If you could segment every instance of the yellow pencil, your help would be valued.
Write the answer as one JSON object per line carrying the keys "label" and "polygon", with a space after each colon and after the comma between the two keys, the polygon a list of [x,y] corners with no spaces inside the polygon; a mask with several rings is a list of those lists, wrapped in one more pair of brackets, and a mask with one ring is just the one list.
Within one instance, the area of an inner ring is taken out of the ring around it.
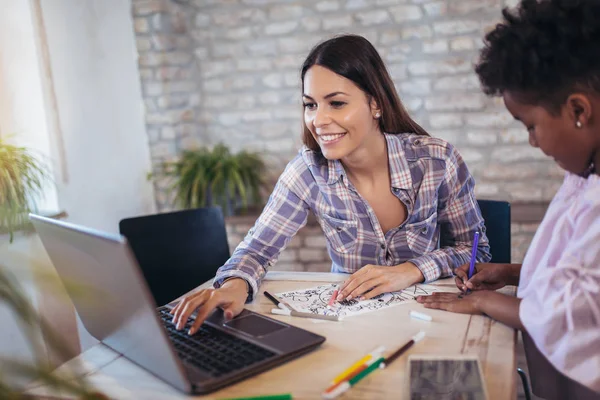
{"label": "yellow pencil", "polygon": [[375,358],[382,354],[385,350],[385,346],[380,346],[356,362],[351,366],[345,370],[336,377],[335,377],[331,383],[332,386],[336,385],[345,380],[350,376],[358,369],[366,363],[372,358]]}

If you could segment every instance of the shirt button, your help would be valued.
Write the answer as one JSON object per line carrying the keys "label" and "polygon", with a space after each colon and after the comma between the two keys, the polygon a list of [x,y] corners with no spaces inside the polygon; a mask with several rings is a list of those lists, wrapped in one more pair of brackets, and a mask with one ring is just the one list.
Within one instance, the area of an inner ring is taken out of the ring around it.
{"label": "shirt button", "polygon": [[428,228],[427,227],[423,227],[425,228],[422,228],[421,233],[424,235],[428,232]]}
{"label": "shirt button", "polygon": [[385,243],[381,243],[380,245],[381,249],[385,249],[386,248]]}
{"label": "shirt button", "polygon": [[393,188],[393,192],[397,194],[398,192],[399,194],[400,189],[398,188]]}
{"label": "shirt button", "polygon": [[336,228],[337,232],[341,232],[342,230],[342,228],[340,227],[338,227]]}
{"label": "shirt button", "polygon": [[421,144],[421,140],[418,139],[414,141],[413,144],[415,145],[419,145]]}

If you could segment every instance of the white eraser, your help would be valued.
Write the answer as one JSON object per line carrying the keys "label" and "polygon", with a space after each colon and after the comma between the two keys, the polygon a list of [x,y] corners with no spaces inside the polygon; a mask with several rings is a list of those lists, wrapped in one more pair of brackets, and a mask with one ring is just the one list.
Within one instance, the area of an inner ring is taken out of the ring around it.
{"label": "white eraser", "polygon": [[432,321],[432,317],[429,315],[412,310],[410,311],[410,315],[413,319],[414,318],[426,321]]}
{"label": "white eraser", "polygon": [[282,309],[278,308],[273,308],[275,309],[271,309],[271,313],[273,314],[290,316],[291,315],[291,311],[289,309],[287,310]]}

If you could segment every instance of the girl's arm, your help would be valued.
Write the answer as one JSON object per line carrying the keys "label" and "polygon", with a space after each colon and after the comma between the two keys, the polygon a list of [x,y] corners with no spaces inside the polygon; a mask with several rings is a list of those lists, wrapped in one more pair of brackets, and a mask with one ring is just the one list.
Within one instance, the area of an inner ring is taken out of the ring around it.
{"label": "girl's arm", "polygon": [[[519,308],[521,301],[519,298],[492,291],[483,291],[477,292],[476,305],[477,309],[482,313],[515,329],[524,330],[524,326],[521,322],[519,315]],[[464,296],[470,296],[476,293],[472,293]]]}

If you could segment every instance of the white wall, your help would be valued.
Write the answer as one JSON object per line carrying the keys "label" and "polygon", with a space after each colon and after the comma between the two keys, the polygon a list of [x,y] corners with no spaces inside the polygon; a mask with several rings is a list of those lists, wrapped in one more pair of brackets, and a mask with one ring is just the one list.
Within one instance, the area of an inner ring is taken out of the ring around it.
{"label": "white wall", "polygon": [[[47,118],[45,110],[40,72],[38,54],[36,49],[35,34],[31,16],[30,4],[28,1],[0,0],[0,137],[12,143],[29,147],[34,154],[44,160],[50,169],[55,165],[51,157],[51,145],[46,122]],[[38,202],[39,209],[52,212],[59,210],[57,195],[54,185],[50,183],[45,188],[45,197]]]}
{"label": "white wall", "polygon": [[144,121],[140,83],[135,50],[130,0],[42,0],[41,4],[57,106],[65,149],[68,182],[57,181],[59,206],[68,213],[70,221],[87,225],[97,229],[117,232],[119,219],[130,216],[155,212],[153,188],[145,176],[151,171],[150,156]]}

